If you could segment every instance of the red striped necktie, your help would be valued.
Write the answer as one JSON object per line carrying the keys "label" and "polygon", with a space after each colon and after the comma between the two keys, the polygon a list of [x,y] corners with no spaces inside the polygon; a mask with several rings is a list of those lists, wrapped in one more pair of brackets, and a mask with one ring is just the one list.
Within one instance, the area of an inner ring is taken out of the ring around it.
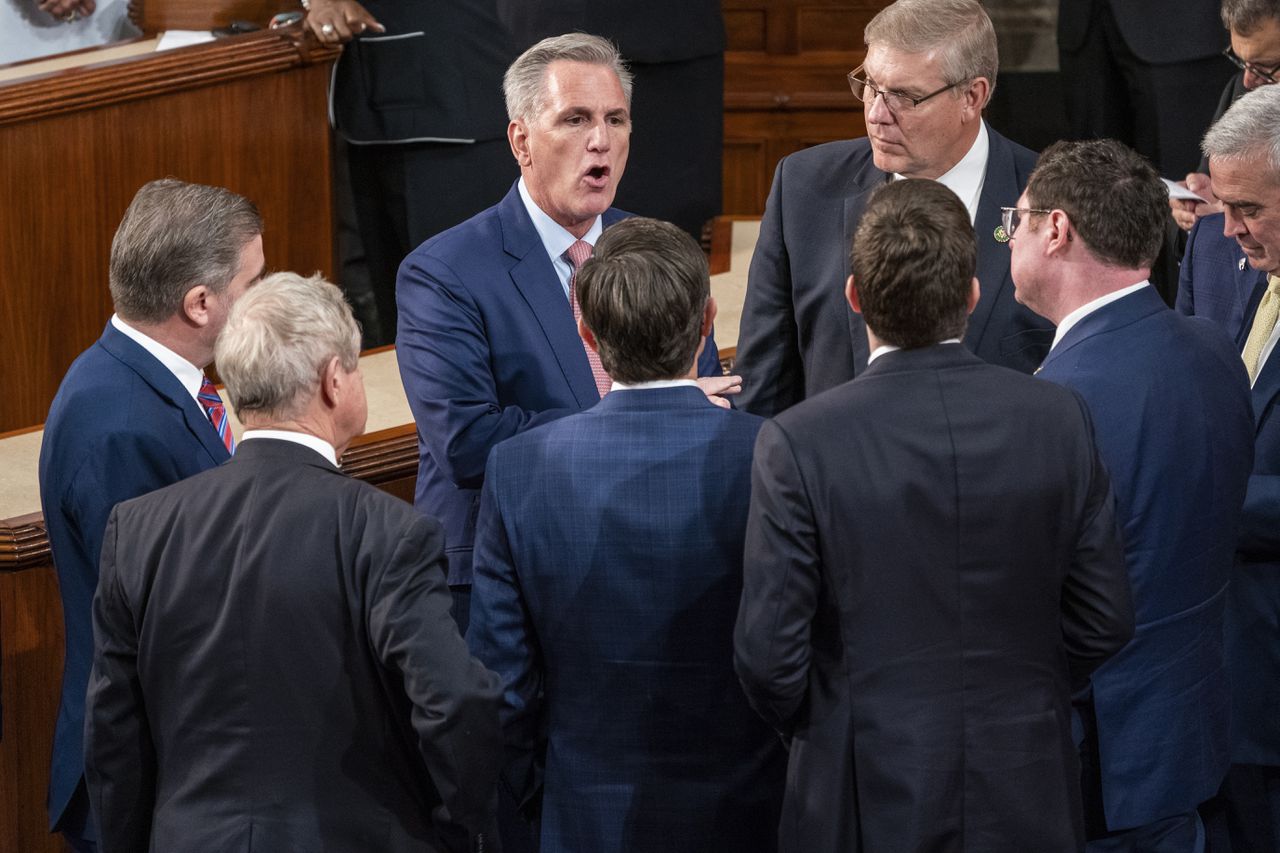
{"label": "red striped necktie", "polygon": [[[570,299],[575,324],[580,320],[581,312],[576,293],[576,279],[579,268],[591,255],[593,251],[592,245],[583,240],[578,240],[566,251],[565,255],[573,270],[569,285]],[[583,344],[592,372],[599,395],[602,399],[609,391],[612,385],[611,378],[604,368],[596,351],[586,345],[584,340]]]}
{"label": "red striped necktie", "polygon": [[234,453],[235,445],[234,437],[230,429],[226,409],[214,385],[206,376],[203,380],[197,397],[198,401],[216,430],[219,437],[229,453]]}

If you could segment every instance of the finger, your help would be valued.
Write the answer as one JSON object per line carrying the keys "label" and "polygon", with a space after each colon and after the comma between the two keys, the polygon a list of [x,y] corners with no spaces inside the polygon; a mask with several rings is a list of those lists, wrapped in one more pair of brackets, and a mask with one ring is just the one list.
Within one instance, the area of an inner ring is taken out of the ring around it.
{"label": "finger", "polygon": [[1179,228],[1185,231],[1190,231],[1196,220],[1196,216],[1192,213],[1188,211],[1179,209],[1173,212],[1174,219]]}
{"label": "finger", "polygon": [[358,35],[362,33],[367,29],[371,29],[377,32],[385,32],[385,28],[371,15],[366,11],[361,9],[359,15],[348,16],[348,22],[352,31]]}
{"label": "finger", "polygon": [[707,399],[717,406],[726,409],[731,409],[731,405],[729,401],[723,397],[715,395],[711,395]]}
{"label": "finger", "polygon": [[339,17],[331,22],[336,31],[339,41],[346,42],[353,38],[353,32],[347,22],[344,18]]}
{"label": "finger", "polygon": [[80,14],[84,16],[91,15],[96,9],[96,5],[95,0],[81,0],[79,6]]}

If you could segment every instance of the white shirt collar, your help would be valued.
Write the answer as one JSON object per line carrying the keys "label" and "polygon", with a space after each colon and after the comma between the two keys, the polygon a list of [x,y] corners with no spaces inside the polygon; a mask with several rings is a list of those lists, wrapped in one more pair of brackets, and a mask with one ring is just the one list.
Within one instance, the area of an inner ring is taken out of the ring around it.
{"label": "white shirt collar", "polygon": [[1138,291],[1150,283],[1146,280],[1114,291],[1083,305],[1066,315],[1058,325],[1050,350],[1054,349],[1072,327],[1090,314],[1111,303]]}
{"label": "white shirt collar", "polygon": [[[881,356],[891,352],[900,351],[900,347],[888,344],[882,344],[871,353],[868,358],[868,365]],[[952,338],[939,342],[945,344],[958,344],[962,342],[959,338]]]}
{"label": "white shirt collar", "polygon": [[[565,252],[579,239],[554,220],[534,202],[528,191],[523,176],[517,183],[518,192],[534,226],[560,280],[567,300],[569,282],[572,272],[572,267],[564,256]],[[594,247],[602,231],[602,218],[598,215],[582,239]]]}
{"label": "white shirt collar", "polygon": [[[972,146],[960,161],[936,180],[953,191],[966,206],[972,223],[976,220],[976,215],[985,179],[990,146],[988,131],[984,121],[980,121],[978,133]],[[905,176],[895,173],[892,179],[899,180]]]}
{"label": "white shirt collar", "polygon": [[615,380],[612,384],[610,392],[634,390],[646,390],[662,388],[689,386],[698,387],[696,381],[688,379],[673,379],[669,380],[656,380],[630,384],[626,384]]}
{"label": "white shirt collar", "polygon": [[182,386],[198,402],[198,394],[205,378],[202,370],[184,358],[127,323],[113,313],[110,324],[117,330],[141,346],[175,376]]}
{"label": "white shirt collar", "polygon": [[272,439],[291,442],[310,448],[321,455],[336,468],[339,467],[335,449],[330,443],[316,436],[306,433],[294,431],[273,429],[251,429],[244,432],[240,439],[241,443],[255,439]]}

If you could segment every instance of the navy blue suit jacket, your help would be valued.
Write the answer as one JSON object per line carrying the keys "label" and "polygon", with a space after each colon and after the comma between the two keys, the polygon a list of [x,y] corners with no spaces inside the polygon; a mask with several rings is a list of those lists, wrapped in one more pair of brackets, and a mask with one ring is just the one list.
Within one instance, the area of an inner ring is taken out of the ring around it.
{"label": "navy blue suit jacket", "polygon": [[1108,830],[1130,828],[1192,809],[1215,794],[1229,764],[1229,696],[1222,637],[1222,620],[1239,516],[1252,459],[1252,421],[1246,372],[1228,337],[1210,323],[1186,318],[1167,308],[1154,288],[1147,287],[1098,309],[1073,326],[1046,359],[1039,376],[1077,390],[1091,409],[1101,455],[1111,473],[1121,523],[1136,618],[1135,640],[1093,674],[1092,711],[1096,717],[1102,805]]}
{"label": "navy blue suit jacket", "polygon": [[[1280,554],[1280,414],[1275,410],[1280,397],[1280,358],[1273,354],[1262,367],[1252,388],[1252,404],[1255,421],[1253,469],[1244,503],[1235,569],[1228,595],[1227,620],[1227,653],[1231,675],[1233,724],[1232,757],[1236,763],[1280,765],[1280,726],[1275,709],[1280,708]],[[1250,267],[1236,240],[1223,236],[1221,214],[1201,219],[1191,234],[1183,267],[1178,308],[1214,320],[1235,338],[1237,350],[1242,350],[1258,304],[1266,288],[1266,274]]]}
{"label": "navy blue suit jacket", "polygon": [[[750,268],[734,370],[743,376],[743,390],[736,404],[749,411],[767,417],[853,378],[866,368],[869,353],[863,317],[850,309],[844,296],[852,241],[871,192],[890,178],[875,166],[867,138],[818,145],[783,158],[777,168]],[[1001,219],[1000,207],[1015,204],[1036,161],[1034,153],[1009,141],[988,127],[990,145],[987,170],[975,222],[981,299],[969,319],[964,344],[984,360],[1030,373],[1039,365],[1053,339],[1052,325],[1014,301],[1009,249],[992,236]]]}
{"label": "navy blue suit jacket", "polygon": [[39,467],[41,501],[61,593],[65,630],[65,657],[61,698],[55,732],[48,806],[51,824],[55,829],[84,772],[84,700],[93,651],[91,605],[97,582],[102,538],[110,512],[117,502],[142,495],[218,465],[230,457],[204,412],[172,373],[139,345],[108,323],[100,339],[76,359],[69,369],[52,404],[44,430]]}
{"label": "navy blue suit jacket", "polygon": [[477,535],[469,644],[476,655],[503,678],[503,721],[509,759],[505,779],[517,801],[532,811],[541,792],[541,852],[621,850],[640,853],[769,851],[774,845],[786,760],[777,737],[749,708],[732,670],[732,629],[742,589],[743,542],[749,499],[752,446],[762,421],[748,414],[716,408],[694,387],[612,392],[592,408],[496,446],[489,461]]}
{"label": "navy blue suit jacket", "polygon": [[[564,291],[515,185],[499,204],[418,246],[403,262],[397,280],[398,327],[397,355],[401,377],[418,430],[420,460],[414,505],[423,513],[440,520],[444,526],[450,586],[471,583],[471,552],[485,462],[494,445],[522,431],[594,405],[600,398]],[[702,376],[721,373],[715,342],[709,338],[698,366]],[[605,228],[629,214],[611,208],[603,214]]]}

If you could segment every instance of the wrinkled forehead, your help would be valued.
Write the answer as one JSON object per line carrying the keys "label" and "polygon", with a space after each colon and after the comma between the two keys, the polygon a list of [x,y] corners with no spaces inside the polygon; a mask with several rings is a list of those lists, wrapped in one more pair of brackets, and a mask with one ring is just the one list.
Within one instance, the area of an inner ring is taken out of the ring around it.
{"label": "wrinkled forehead", "polygon": [[864,64],[864,74],[882,88],[902,91],[931,90],[945,84],[941,68],[941,48],[934,48],[924,52],[908,52],[883,43],[875,43],[868,47]]}

